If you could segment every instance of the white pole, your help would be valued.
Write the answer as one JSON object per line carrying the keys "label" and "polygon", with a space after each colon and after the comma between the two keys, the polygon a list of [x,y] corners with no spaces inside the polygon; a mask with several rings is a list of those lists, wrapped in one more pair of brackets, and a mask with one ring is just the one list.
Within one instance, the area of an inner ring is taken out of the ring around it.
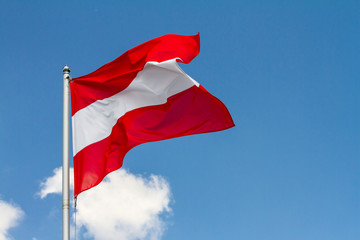
{"label": "white pole", "polygon": [[69,146],[70,118],[70,92],[69,83],[71,79],[70,73],[70,69],[67,65],[63,69],[63,157],[62,180],[62,189],[63,201],[62,205],[63,213],[63,240],[70,240],[70,204],[69,197],[70,193],[69,186]]}

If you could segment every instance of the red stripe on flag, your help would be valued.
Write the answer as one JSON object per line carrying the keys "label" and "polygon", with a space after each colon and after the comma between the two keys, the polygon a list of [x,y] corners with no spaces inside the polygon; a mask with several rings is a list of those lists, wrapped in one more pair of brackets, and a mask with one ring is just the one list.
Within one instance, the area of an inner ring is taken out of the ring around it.
{"label": "red stripe on flag", "polygon": [[74,158],[75,182],[75,195],[76,195],[100,183],[103,178],[109,173],[121,167],[123,162],[123,158],[130,149],[142,143],[163,140],[188,135],[218,131],[233,127],[234,123],[227,109],[223,103],[209,93],[202,86],[198,87],[194,86],[189,89],[170,97],[166,103],[161,105],[144,107],[129,112],[119,119],[113,128],[110,136],[100,141],[86,147],[76,154]]}
{"label": "red stripe on flag", "polygon": [[200,41],[199,34],[191,36],[187,36],[170,34],[149,41],[129,50],[114,60],[101,67],[95,71],[82,77],[74,78],[70,85],[71,88],[72,116],[78,111],[94,102],[111,96],[125,89],[136,76],[138,72],[142,70],[147,61],[153,61],[160,62],[175,58],[180,58],[182,63],[188,63],[199,54],[200,48]]}

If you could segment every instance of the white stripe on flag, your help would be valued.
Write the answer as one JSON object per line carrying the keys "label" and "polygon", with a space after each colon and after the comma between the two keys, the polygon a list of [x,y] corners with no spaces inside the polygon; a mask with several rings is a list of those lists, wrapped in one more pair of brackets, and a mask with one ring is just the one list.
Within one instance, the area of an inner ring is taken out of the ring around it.
{"label": "white stripe on flag", "polygon": [[162,62],[147,62],[142,71],[140,71],[128,87],[124,90],[106,99],[99,100],[80,110],[72,117],[73,129],[73,154],[74,156],[86,146],[104,139],[110,135],[113,127],[116,123],[118,119],[128,112],[142,107],[158,105],[166,103],[168,98],[189,88],[195,85],[199,87],[199,84],[184,72],[177,64],[176,59],[172,59]]}

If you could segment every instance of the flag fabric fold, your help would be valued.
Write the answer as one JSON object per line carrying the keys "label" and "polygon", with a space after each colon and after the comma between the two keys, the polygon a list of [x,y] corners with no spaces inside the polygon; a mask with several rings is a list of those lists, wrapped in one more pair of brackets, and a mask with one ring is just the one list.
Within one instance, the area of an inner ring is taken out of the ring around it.
{"label": "flag fabric fold", "polygon": [[177,62],[189,63],[198,55],[200,48],[200,42],[199,35],[190,36],[176,35],[165,35],[142,44],[126,52],[118,58],[87,75],[76,78],[70,83],[72,108],[75,196],[84,191],[99,184],[106,175],[122,166],[124,156],[131,149],[139,144],[189,135],[223,130],[235,126],[225,105],[189,76],[178,66]]}

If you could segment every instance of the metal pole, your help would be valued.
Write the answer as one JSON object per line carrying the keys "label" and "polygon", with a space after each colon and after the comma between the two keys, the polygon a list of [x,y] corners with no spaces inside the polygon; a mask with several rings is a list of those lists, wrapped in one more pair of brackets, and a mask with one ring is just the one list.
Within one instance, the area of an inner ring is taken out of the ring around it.
{"label": "metal pole", "polygon": [[70,73],[70,69],[67,65],[63,69],[63,157],[62,180],[62,191],[63,201],[62,205],[63,213],[63,240],[70,240],[70,204],[69,197],[70,193],[69,188],[69,147],[70,117],[70,92],[69,83],[71,79]]}

